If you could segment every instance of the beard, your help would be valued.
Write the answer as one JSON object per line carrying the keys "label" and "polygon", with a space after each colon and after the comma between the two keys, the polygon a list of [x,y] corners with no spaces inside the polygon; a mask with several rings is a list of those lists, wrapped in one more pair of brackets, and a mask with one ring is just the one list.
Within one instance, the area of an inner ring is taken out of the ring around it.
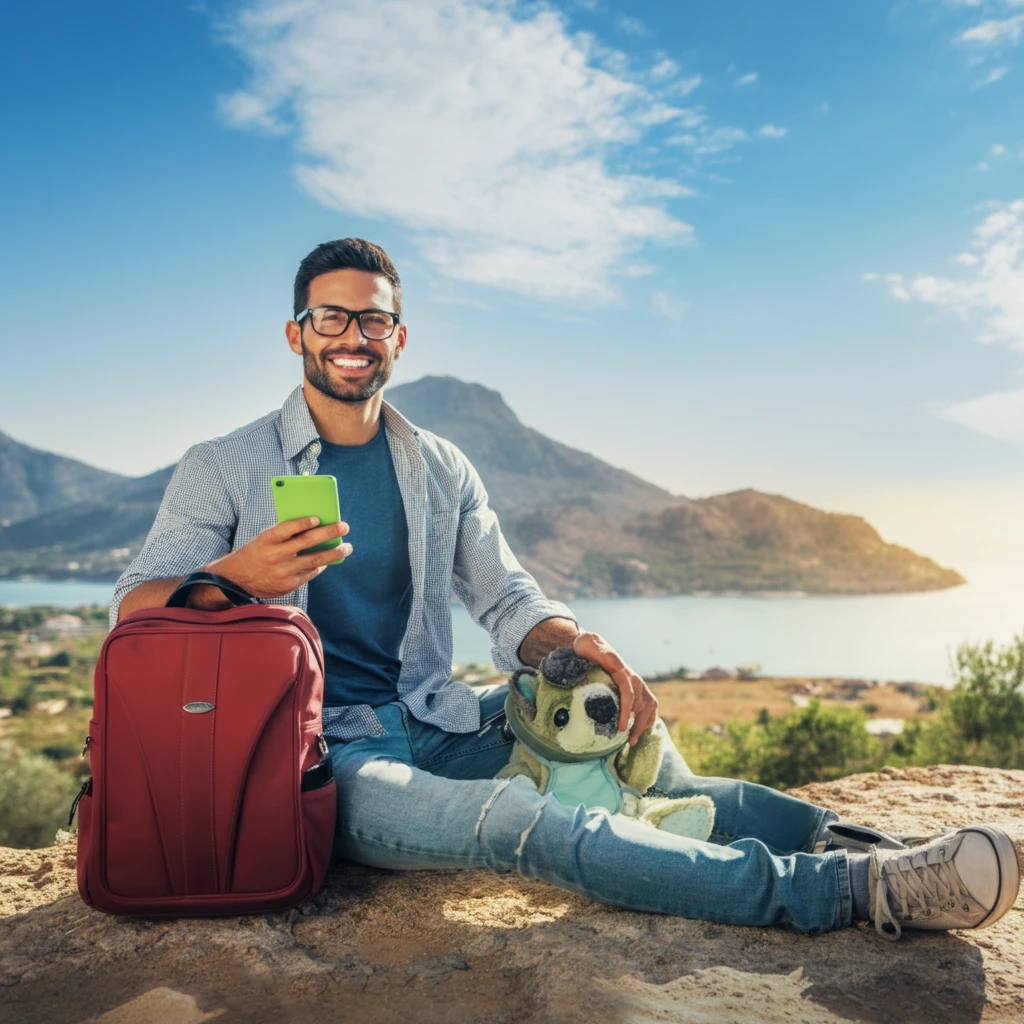
{"label": "beard", "polygon": [[369,379],[361,383],[335,379],[331,375],[327,362],[328,350],[321,356],[312,353],[302,341],[304,375],[309,383],[324,395],[337,401],[349,403],[359,403],[367,401],[383,387],[391,376],[393,360],[381,360],[369,352],[345,353],[360,358],[366,358],[376,365]]}

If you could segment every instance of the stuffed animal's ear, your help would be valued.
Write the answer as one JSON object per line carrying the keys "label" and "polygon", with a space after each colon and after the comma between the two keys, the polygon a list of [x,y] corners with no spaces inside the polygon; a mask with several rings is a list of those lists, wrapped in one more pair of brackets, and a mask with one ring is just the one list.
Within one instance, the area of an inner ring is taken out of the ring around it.
{"label": "stuffed animal's ear", "polygon": [[541,663],[540,670],[546,680],[554,686],[565,689],[569,689],[583,682],[591,665],[589,661],[575,654],[571,647],[563,647],[556,649],[549,653]]}
{"label": "stuffed animal's ear", "polygon": [[513,701],[520,713],[529,720],[534,720],[537,711],[536,704],[539,681],[538,676],[535,670],[527,668],[517,671],[511,678],[509,684],[510,691]]}

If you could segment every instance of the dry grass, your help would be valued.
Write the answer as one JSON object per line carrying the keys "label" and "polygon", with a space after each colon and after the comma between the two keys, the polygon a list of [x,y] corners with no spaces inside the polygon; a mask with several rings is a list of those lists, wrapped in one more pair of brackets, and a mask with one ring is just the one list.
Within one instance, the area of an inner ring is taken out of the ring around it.
{"label": "dry grass", "polygon": [[662,717],[670,724],[681,722],[691,726],[722,724],[733,719],[753,721],[764,707],[774,717],[784,715],[795,709],[793,695],[817,697],[824,705],[863,710],[871,717],[894,718],[911,718],[930,714],[927,696],[902,692],[896,684],[876,683],[851,693],[850,681],[790,678],[765,678],[755,680],[691,681],[675,680],[651,683],[652,688],[658,698]]}

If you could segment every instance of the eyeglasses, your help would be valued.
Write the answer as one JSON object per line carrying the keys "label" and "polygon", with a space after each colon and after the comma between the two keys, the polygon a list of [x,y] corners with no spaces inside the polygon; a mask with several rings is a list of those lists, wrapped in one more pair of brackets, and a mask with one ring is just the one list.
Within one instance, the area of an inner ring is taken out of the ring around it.
{"label": "eyeglasses", "polygon": [[380,341],[388,339],[393,333],[400,320],[399,314],[377,309],[351,311],[339,306],[320,306],[305,309],[294,318],[299,323],[308,316],[314,331],[322,336],[339,336],[345,333],[353,317],[357,320],[361,333],[366,339]]}

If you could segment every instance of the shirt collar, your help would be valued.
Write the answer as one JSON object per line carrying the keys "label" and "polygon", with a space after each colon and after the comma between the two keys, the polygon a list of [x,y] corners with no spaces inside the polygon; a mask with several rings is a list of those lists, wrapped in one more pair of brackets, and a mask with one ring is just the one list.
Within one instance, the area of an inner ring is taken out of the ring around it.
{"label": "shirt collar", "polygon": [[[290,393],[281,410],[281,427],[283,454],[288,459],[294,459],[313,442],[318,440],[318,434],[305,400],[302,385],[299,385]],[[385,401],[382,405],[382,417],[386,429],[407,444],[415,444],[420,432],[399,411]]]}

